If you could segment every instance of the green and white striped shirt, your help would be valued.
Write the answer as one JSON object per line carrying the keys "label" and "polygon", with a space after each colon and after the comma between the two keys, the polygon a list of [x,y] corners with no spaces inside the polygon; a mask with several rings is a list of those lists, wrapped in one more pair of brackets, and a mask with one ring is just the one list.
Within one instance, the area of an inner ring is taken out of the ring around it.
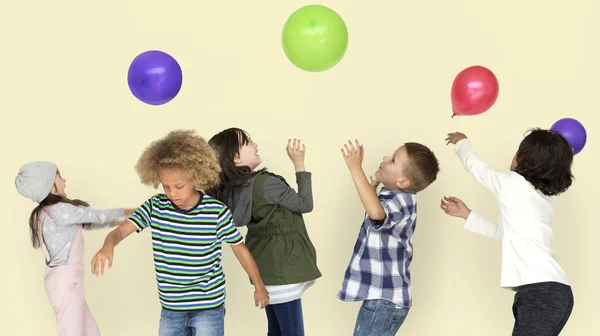
{"label": "green and white striped shirt", "polygon": [[138,233],[150,226],[152,233],[152,242],[155,268],[160,304],[168,310],[187,311],[216,308],[222,305],[225,299],[225,276],[221,262],[221,250],[222,242],[234,245],[243,242],[243,237],[234,225],[231,212],[225,204],[207,195],[203,195],[196,206],[189,210],[183,210],[174,205],[165,194],[157,194],[141,205],[129,220],[136,225]]}

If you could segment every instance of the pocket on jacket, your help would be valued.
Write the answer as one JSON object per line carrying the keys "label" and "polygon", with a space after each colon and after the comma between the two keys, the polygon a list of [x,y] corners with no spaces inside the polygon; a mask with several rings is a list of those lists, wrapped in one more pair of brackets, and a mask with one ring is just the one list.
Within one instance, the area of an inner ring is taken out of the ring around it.
{"label": "pocket on jacket", "polygon": [[292,239],[291,242],[291,248],[287,255],[286,262],[288,266],[294,266],[296,265],[299,258],[300,257],[298,244],[300,244],[295,240],[297,239]]}

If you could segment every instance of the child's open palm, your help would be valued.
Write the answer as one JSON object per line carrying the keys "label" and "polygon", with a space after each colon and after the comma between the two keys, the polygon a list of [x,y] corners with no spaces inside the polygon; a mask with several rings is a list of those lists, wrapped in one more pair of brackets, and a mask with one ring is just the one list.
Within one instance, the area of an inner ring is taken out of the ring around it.
{"label": "child's open palm", "polygon": [[458,198],[453,196],[449,197],[444,196],[442,200],[440,206],[443,211],[450,216],[459,217],[467,219],[471,211],[465,204],[463,201]]}
{"label": "child's open palm", "polygon": [[304,162],[305,154],[305,145],[302,144],[300,139],[293,139],[293,143],[291,139],[288,139],[288,141],[286,149],[288,156],[294,165],[299,164]]}
{"label": "child's open palm", "polygon": [[349,169],[361,167],[364,155],[364,150],[362,145],[356,139],[354,144],[348,139],[348,145],[345,144],[341,151],[343,155],[345,161]]}

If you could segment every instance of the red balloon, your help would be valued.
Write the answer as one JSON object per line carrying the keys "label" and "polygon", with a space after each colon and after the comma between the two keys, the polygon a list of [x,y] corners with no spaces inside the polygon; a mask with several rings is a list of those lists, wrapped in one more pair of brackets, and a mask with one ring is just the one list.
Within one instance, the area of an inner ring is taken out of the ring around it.
{"label": "red balloon", "polygon": [[451,91],[451,97],[453,113],[452,118],[456,115],[475,115],[480,114],[488,110],[495,102],[498,96],[499,88],[498,80],[492,71],[482,66],[471,66],[461,71],[454,80]]}

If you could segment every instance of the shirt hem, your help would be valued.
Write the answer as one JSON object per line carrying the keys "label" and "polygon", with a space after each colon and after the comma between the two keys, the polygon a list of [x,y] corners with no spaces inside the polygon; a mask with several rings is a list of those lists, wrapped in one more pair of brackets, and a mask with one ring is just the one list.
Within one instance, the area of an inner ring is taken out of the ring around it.
{"label": "shirt hem", "polygon": [[388,301],[402,308],[406,308],[408,309],[412,307],[412,302],[407,305],[403,303],[395,302],[387,298],[379,297],[369,297],[359,298],[357,297],[342,299],[339,294],[338,294],[337,298],[341,301],[346,302],[356,302],[372,300],[383,300]]}
{"label": "shirt hem", "polygon": [[178,312],[189,312],[204,311],[208,310],[217,309],[221,307],[225,304],[224,300],[222,303],[216,306],[207,308],[189,308],[179,309],[175,309],[171,307],[168,307],[162,304],[161,305],[162,308],[169,311]]}
{"label": "shirt hem", "polygon": [[564,279],[548,278],[544,278],[540,279],[527,281],[522,281],[511,283],[501,283],[500,288],[506,289],[510,289],[514,290],[519,287],[522,286],[541,283],[548,282],[555,282],[563,284],[568,286],[572,286],[571,285],[568,280]]}

